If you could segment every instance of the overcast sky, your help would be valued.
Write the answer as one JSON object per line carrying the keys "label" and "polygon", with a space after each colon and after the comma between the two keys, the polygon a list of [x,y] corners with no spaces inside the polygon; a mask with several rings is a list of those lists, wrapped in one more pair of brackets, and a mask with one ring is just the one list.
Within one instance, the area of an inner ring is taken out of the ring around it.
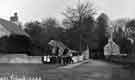
{"label": "overcast sky", "polygon": [[[51,16],[52,17],[57,17],[58,19],[62,19],[61,15],[62,11],[67,7],[65,6],[71,5],[75,5],[78,0],[0,0],[0,17],[5,19],[9,19],[10,16],[13,15],[14,12],[18,12],[20,20],[21,21],[23,22],[35,20],[44,19]],[[89,0],[90,1],[94,3],[95,7],[99,9],[98,10],[99,12],[103,11],[104,12],[112,19],[118,18],[121,17],[127,17],[134,18],[135,16],[135,0]],[[88,0],[80,0],[84,2],[87,1],[89,1]]]}

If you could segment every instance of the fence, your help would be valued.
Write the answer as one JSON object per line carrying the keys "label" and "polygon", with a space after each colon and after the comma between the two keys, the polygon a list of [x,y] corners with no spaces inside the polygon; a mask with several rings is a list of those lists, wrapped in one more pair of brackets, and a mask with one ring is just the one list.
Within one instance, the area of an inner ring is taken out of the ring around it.
{"label": "fence", "polygon": [[80,76],[76,75],[72,75],[75,74],[79,74],[77,72],[79,71],[74,71],[70,74],[65,74],[62,72],[52,72],[38,73],[24,73],[26,72],[22,73],[18,72],[0,73],[0,80],[86,80],[84,79],[80,79]]}
{"label": "fence", "polygon": [[42,76],[40,74],[34,73],[23,73],[14,72],[10,73],[0,73],[0,80],[42,80]]}

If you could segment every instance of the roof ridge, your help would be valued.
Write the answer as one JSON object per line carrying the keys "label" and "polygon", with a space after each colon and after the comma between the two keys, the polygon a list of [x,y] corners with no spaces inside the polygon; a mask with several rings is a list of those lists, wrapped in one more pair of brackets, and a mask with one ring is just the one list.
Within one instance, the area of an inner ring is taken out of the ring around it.
{"label": "roof ridge", "polygon": [[17,26],[18,25],[14,23],[4,19],[0,18],[0,23],[3,27],[4,25],[4,29],[5,28],[10,32],[12,33],[10,34],[15,34],[24,35],[28,37],[30,37],[25,31]]}

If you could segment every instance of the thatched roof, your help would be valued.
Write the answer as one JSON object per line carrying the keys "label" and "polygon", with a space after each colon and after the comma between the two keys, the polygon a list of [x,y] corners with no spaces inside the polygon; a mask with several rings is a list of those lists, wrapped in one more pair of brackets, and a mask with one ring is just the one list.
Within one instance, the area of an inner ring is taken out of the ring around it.
{"label": "thatched roof", "polygon": [[48,44],[54,47],[56,47],[63,48],[63,49],[67,48],[62,42],[54,40],[51,40]]}
{"label": "thatched roof", "polygon": [[23,35],[29,37],[29,35],[22,29],[18,26],[17,25],[17,24],[11,22],[0,18],[0,25],[4,27],[10,34]]}

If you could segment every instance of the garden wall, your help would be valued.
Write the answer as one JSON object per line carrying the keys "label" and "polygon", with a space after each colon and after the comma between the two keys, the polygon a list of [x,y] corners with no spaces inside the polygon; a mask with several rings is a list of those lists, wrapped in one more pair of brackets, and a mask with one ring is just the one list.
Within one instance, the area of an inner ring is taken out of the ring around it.
{"label": "garden wall", "polygon": [[41,56],[28,56],[24,54],[12,54],[8,55],[2,55],[0,58],[0,63],[40,63],[41,64],[42,63]]}

